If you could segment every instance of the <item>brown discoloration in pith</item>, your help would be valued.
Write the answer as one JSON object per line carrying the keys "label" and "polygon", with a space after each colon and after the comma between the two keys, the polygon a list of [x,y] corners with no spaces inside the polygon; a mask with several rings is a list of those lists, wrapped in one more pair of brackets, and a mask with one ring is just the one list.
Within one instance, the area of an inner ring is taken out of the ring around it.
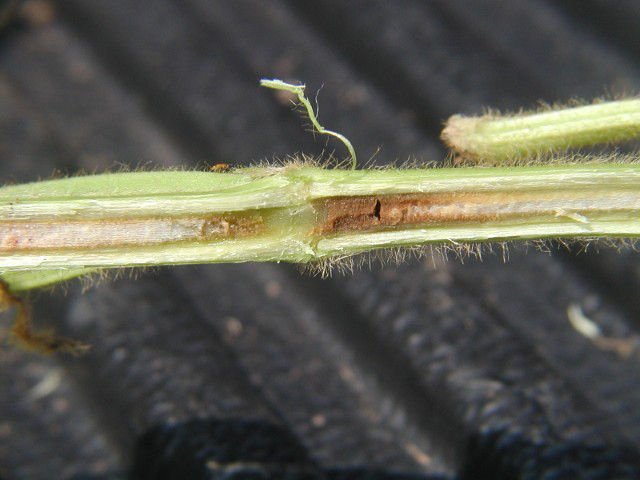
{"label": "brown discoloration in pith", "polygon": [[319,228],[320,233],[347,231],[354,231],[365,230],[380,225],[380,219],[375,215],[377,210],[377,198],[372,196],[365,197],[341,197],[324,199],[320,201],[321,209],[325,214],[326,218],[324,222]]}
{"label": "brown discoloration in pith", "polygon": [[206,240],[220,238],[235,238],[255,235],[261,232],[266,228],[262,216],[256,214],[248,216],[234,216],[230,215],[211,217],[203,220],[200,232],[201,240]]}
{"label": "brown discoloration in pith", "polygon": [[13,234],[9,234],[2,238],[0,240],[0,249],[5,248],[11,250],[17,249],[20,242],[20,238]]}
{"label": "brown discoloration in pith", "polygon": [[406,194],[353,197],[336,197],[319,200],[316,205],[324,219],[322,225],[315,230],[319,233],[340,233],[352,231],[374,230],[380,228],[402,225],[412,225],[434,223],[473,222],[481,222],[516,216],[523,216],[527,214],[510,212],[501,213],[499,208],[490,208],[503,205],[515,196],[509,193],[509,199],[505,194],[480,192],[468,194],[446,193]]}
{"label": "brown discoloration in pith", "polygon": [[263,231],[265,227],[263,217],[257,213],[243,215],[217,215],[201,217],[169,218],[142,218],[76,221],[70,220],[39,221],[35,222],[7,221],[0,222],[0,253],[7,253],[39,249],[51,249],[136,246],[174,242],[197,241],[209,241],[219,239],[229,239],[255,235]]}

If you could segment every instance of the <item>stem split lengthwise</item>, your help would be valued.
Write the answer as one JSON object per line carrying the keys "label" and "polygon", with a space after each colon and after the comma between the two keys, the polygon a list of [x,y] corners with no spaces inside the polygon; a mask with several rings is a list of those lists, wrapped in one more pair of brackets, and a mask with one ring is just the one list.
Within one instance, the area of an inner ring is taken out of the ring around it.
{"label": "stem split lengthwise", "polygon": [[[492,242],[515,240],[626,238],[640,238],[640,162],[614,154],[576,164],[575,159],[551,157],[560,150],[627,140],[640,137],[640,100],[636,98],[575,108],[515,116],[451,117],[441,136],[463,163],[485,163],[499,166],[467,168],[424,168],[357,170],[356,152],[346,137],[321,126],[302,85],[263,78],[262,86],[294,94],[317,132],[341,140],[350,154],[352,170],[321,168],[303,158],[287,165],[240,168],[230,171],[228,164],[215,165],[210,172],[184,171],[113,173],[0,187],[0,308],[15,307],[17,316],[12,335],[24,346],[41,352],[86,350],[86,345],[31,330],[26,304],[15,294],[105,269],[165,265],[256,261],[321,262],[385,248]],[[525,165],[547,154],[546,164]]]}
{"label": "stem split lengthwise", "polygon": [[264,261],[310,262],[388,247],[520,239],[640,237],[640,165],[608,163],[489,168],[355,170],[325,169],[295,162],[288,166],[242,168],[226,173],[192,171],[115,173],[47,181],[0,188],[0,277],[13,293],[42,286],[103,268],[202,263]]}

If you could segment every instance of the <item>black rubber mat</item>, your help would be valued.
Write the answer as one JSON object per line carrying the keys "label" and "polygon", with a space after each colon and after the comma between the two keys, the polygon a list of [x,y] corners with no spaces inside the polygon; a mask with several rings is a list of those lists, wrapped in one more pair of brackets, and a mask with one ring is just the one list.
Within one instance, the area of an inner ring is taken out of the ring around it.
{"label": "black rubber mat", "polygon": [[[0,352],[0,479],[304,479],[359,480],[640,478],[640,341],[628,356],[600,349],[570,326],[566,309],[576,304],[610,336],[634,341],[640,328],[640,253],[630,250],[579,251],[552,248],[551,254],[515,245],[504,263],[501,252],[485,253],[483,260],[426,258],[369,268],[323,280],[286,265],[256,264],[164,268],[99,283],[84,291],[80,282],[31,296],[36,321],[94,345],[83,357],[36,356],[2,345]],[[241,165],[303,151],[315,155],[343,147],[306,134],[297,115],[271,91],[257,86],[263,76],[306,82],[310,93],[317,91],[322,124],[351,138],[363,163],[440,160],[446,154],[437,138],[443,122],[452,113],[477,113],[488,106],[505,110],[640,90],[640,6],[636,0],[477,0],[313,0],[153,0],[35,0],[3,1],[0,10],[0,182],[18,182],[76,172],[132,168],[199,167],[219,162]]]}

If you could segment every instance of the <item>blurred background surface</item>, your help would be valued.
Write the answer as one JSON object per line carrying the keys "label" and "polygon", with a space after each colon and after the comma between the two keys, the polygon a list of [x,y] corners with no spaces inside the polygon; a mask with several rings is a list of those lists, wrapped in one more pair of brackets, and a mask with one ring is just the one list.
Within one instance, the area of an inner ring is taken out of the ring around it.
{"label": "blurred background surface", "polygon": [[[36,321],[94,345],[83,357],[35,356],[5,345],[9,316],[4,316],[0,354],[0,479],[109,479],[120,478],[402,480],[510,478],[640,478],[640,352],[636,341],[640,324],[640,254],[629,249],[580,252],[558,248],[549,253],[514,245],[505,264],[500,250],[477,259],[416,259],[322,280],[289,265],[257,264],[165,268],[100,283],[83,293],[80,282],[31,296]],[[538,104],[640,91],[640,6],[636,0],[396,0],[392,1],[204,0],[5,0],[0,3],[0,183],[21,182],[78,172],[99,172],[121,168],[201,168],[218,162],[238,166],[298,153],[343,152],[340,144],[307,134],[285,98],[257,86],[262,77],[304,82],[311,97],[319,90],[320,123],[351,138],[362,163],[440,160],[446,153],[437,139],[444,120],[453,113],[481,113],[486,106],[512,112]],[[627,341],[628,352],[602,349],[573,329],[566,316],[569,306],[577,306],[609,336]]]}

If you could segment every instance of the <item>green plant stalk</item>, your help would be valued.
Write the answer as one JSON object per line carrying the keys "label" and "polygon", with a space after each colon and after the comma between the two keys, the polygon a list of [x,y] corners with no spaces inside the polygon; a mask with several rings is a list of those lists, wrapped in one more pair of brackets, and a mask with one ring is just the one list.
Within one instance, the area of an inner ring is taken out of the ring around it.
{"label": "green plant stalk", "polygon": [[502,116],[493,114],[477,117],[469,117],[458,115],[450,117],[441,135],[446,144],[461,157],[477,162],[498,163],[510,160],[514,161],[569,149],[631,140],[640,136],[640,99],[635,98],[562,109]]}
{"label": "green plant stalk", "polygon": [[229,173],[172,171],[117,173],[54,180],[0,187],[0,277],[13,293],[50,284],[99,269],[143,266],[231,262],[267,261],[304,263],[391,247],[467,242],[485,242],[521,239],[640,237],[640,164],[586,164],[519,167],[358,170],[326,169],[296,163],[281,167],[258,167],[237,169]]}

